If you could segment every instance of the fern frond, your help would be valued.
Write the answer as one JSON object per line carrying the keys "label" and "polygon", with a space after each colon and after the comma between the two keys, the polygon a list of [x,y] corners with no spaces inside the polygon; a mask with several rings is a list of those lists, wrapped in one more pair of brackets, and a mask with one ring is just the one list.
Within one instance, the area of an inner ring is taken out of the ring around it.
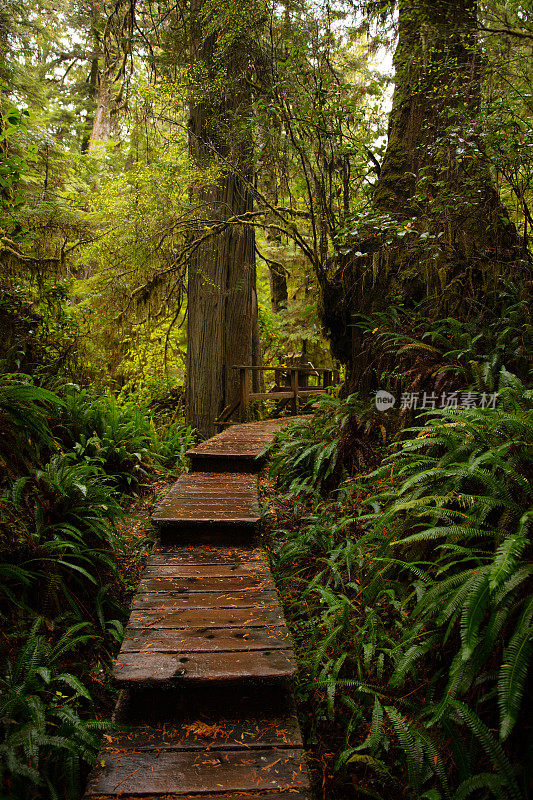
{"label": "fern frond", "polygon": [[503,750],[500,744],[493,736],[489,729],[472,710],[465,704],[457,700],[452,700],[451,704],[460,721],[467,726],[478,741],[482,746],[486,754],[491,760],[495,767],[505,780],[505,784],[509,797],[513,800],[523,800],[522,794],[517,784],[513,768]]}
{"label": "fern frond", "polygon": [[503,742],[510,734],[516,722],[523,704],[524,696],[524,690],[533,653],[533,628],[531,621],[533,614],[533,596],[529,600],[505,651],[504,662],[501,666],[498,683],[498,700],[501,718],[500,725],[500,738]]}
{"label": "fern frond", "polygon": [[465,800],[480,789],[488,789],[497,800],[506,800],[507,796],[503,789],[506,784],[505,779],[500,776],[489,773],[479,773],[479,774],[471,776],[463,781],[452,796],[452,800]]}
{"label": "fern frond", "polygon": [[407,721],[394,706],[385,706],[385,710],[394,727],[401,747],[406,757],[409,781],[415,791],[419,791],[421,780],[423,761],[423,754],[419,739],[417,735]]}

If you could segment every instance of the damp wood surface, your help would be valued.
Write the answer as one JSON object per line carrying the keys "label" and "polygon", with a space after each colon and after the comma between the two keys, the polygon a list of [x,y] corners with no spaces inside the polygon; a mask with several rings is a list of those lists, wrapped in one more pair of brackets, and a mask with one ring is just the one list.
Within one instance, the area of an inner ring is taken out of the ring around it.
{"label": "damp wood surface", "polygon": [[121,653],[154,651],[163,653],[167,652],[226,651],[278,649],[290,649],[291,640],[286,627],[276,627],[188,628],[179,630],[159,628],[138,629],[130,628],[126,633]]}
{"label": "damp wood surface", "polygon": [[108,731],[90,777],[85,796],[91,800],[197,800],[312,800],[312,792],[290,680],[298,669],[266,553],[254,540],[260,518],[256,457],[286,420],[236,425],[190,451],[192,471],[181,476],[155,511],[152,519],[160,535],[148,559],[133,602],[121,649],[114,664],[114,680],[121,690],[121,714],[125,729]]}

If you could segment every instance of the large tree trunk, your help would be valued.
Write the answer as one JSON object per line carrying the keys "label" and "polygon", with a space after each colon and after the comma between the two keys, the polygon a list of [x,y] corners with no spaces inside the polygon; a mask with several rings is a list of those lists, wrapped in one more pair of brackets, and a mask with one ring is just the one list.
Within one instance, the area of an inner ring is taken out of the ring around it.
{"label": "large tree trunk", "polygon": [[100,78],[100,82],[94,116],[92,122],[92,127],[87,149],[90,154],[94,154],[98,147],[106,144],[109,140],[111,136],[112,126],[112,115],[115,110],[114,105],[114,100],[107,76],[104,72]]}
{"label": "large tree trunk", "polygon": [[[100,7],[93,4],[91,8],[93,19],[96,63],[93,59],[90,78],[92,96],[96,98],[96,102],[89,140],[86,135],[81,149],[94,154],[100,147],[105,145],[116,131],[119,113],[123,105],[123,96],[127,67],[131,54],[135,12],[135,0],[116,0],[109,11],[102,38],[96,29],[96,17],[101,11]],[[99,55],[103,57],[102,71],[99,70]],[[103,47],[100,54],[100,43]],[[103,10],[107,10],[104,3]]]}
{"label": "large tree trunk", "polygon": [[477,0],[400,0],[399,39],[394,61],[396,72],[395,94],[389,125],[388,146],[374,194],[374,207],[403,219],[413,216],[424,217],[433,228],[432,234],[442,231],[445,238],[439,257],[439,264],[457,273],[461,259],[488,256],[505,261],[516,255],[516,231],[509,221],[492,184],[491,174],[482,143],[476,129],[476,115],[479,110],[481,93],[481,61],[477,38]]}
{"label": "large tree trunk", "polygon": [[480,105],[482,75],[477,36],[477,0],[399,0],[399,38],[394,60],[396,70],[395,87],[386,152],[373,197],[373,210],[353,235],[353,256],[349,256],[323,279],[323,319],[332,336],[335,351],[348,365],[350,389],[361,388],[361,375],[366,372],[369,360],[357,329],[350,325],[354,314],[387,308],[391,302],[415,303],[425,299],[429,314],[462,314],[473,298],[482,296],[488,285],[501,274],[514,272],[522,256],[519,238],[493,186],[490,169],[477,127],[476,115]]}
{"label": "large tree trunk", "polygon": [[226,51],[222,62],[217,39],[222,31],[210,19],[209,32],[205,33],[206,19],[201,15],[203,0],[191,0],[191,72],[193,81],[189,126],[191,164],[202,171],[191,191],[196,224],[191,239],[188,281],[187,394],[188,416],[190,423],[206,436],[212,435],[216,418],[225,407],[238,399],[240,375],[233,365],[251,364],[258,347],[253,345],[257,313],[254,228],[245,221],[240,223],[234,219],[252,211],[252,134],[245,121],[250,105],[250,89],[246,78],[249,56],[242,38],[236,38],[229,44],[224,41]]}

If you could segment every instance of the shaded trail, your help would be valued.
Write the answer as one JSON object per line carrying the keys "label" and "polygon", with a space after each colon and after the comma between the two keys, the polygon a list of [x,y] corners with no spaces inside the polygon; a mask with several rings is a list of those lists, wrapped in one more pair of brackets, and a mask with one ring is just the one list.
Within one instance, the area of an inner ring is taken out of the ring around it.
{"label": "shaded trail", "polygon": [[151,518],[160,532],[141,579],[114,672],[115,681],[123,690],[116,715],[127,731],[107,734],[87,787],[85,798],[143,800],[238,800],[245,797],[266,800],[311,800],[310,781],[292,694],[287,680],[297,671],[292,646],[264,550],[253,545],[260,521],[257,471],[260,465],[257,455],[281,426],[291,419],[236,425],[189,451],[193,472],[181,476]]}

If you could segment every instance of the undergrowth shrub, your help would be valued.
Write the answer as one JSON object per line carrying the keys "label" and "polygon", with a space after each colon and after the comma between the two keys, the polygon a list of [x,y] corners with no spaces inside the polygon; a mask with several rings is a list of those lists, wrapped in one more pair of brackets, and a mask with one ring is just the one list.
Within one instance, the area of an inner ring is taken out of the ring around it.
{"label": "undergrowth shrub", "polygon": [[115,543],[114,525],[124,514],[108,481],[95,463],[76,463],[70,454],[53,456],[42,468],[29,475],[22,476],[15,481],[8,496],[4,498],[4,509],[11,504],[14,517],[18,512],[18,526],[4,543],[2,555],[17,566],[15,570],[4,569],[4,593],[21,607],[28,604],[53,617],[67,604],[76,614],[80,612],[87,594],[92,595],[90,585],[98,587],[103,576],[113,574],[115,567],[111,552]]}
{"label": "undergrowth shrub", "polygon": [[87,689],[75,675],[63,669],[60,662],[94,637],[86,633],[84,624],[70,627],[55,644],[50,644],[41,632],[42,620],[36,620],[16,657],[9,660],[0,676],[0,780],[3,798],[37,798],[55,800],[62,798],[75,798],[81,794],[86,774],[84,766],[92,764],[99,746],[99,732],[109,725],[86,716],[92,705],[91,696]]}
{"label": "undergrowth shrub", "polygon": [[27,375],[4,375],[0,387],[0,620],[3,632],[0,642],[0,796],[10,800],[28,798],[74,800],[79,797],[86,777],[86,765],[94,761],[104,723],[93,720],[92,700],[86,684],[107,704],[114,695],[106,680],[111,659],[122,636],[127,610],[123,603],[133,548],[140,546],[138,531],[125,531],[122,504],[132,502],[123,492],[139,491],[149,478],[165,478],[168,471],[185,467],[186,451],[193,441],[192,431],[176,419],[156,426],[146,408],[110,397],[95,397],[70,385],[63,398],[33,385]]}
{"label": "undergrowth shrub", "polygon": [[527,711],[531,698],[531,659],[533,651],[533,563],[531,551],[533,434],[533,394],[505,370],[501,371],[498,408],[432,412],[409,432],[382,466],[359,481],[346,483],[334,500],[322,506],[304,526],[278,532],[284,543],[274,555],[274,566],[286,588],[287,611],[292,620],[306,670],[299,688],[300,695],[319,697],[315,726],[326,720],[337,727],[339,739],[337,767],[355,778],[360,793],[375,797],[396,798],[406,783],[412,798],[463,800],[468,797],[524,800],[529,794],[533,760],[533,740],[527,728]]}
{"label": "undergrowth shrub", "polygon": [[70,387],[66,394],[64,414],[58,427],[58,432],[65,447],[73,450],[79,460],[84,460],[98,463],[106,475],[113,477],[121,488],[134,487],[159,467],[183,469],[186,462],[185,453],[193,440],[192,430],[179,421],[162,425],[159,431],[147,406],[128,400],[119,401],[113,396],[94,397],[88,391]]}
{"label": "undergrowth shrub", "polygon": [[531,353],[533,349],[533,322],[531,314],[531,304],[522,287],[505,284],[498,287],[479,304],[471,306],[469,317],[428,319],[427,305],[406,309],[392,306],[388,309],[355,319],[354,324],[360,331],[368,365],[366,378],[374,385],[385,387],[399,395],[403,391],[423,390],[438,393],[451,390],[474,389],[485,393],[496,390],[501,369],[505,366],[526,383],[532,378]]}
{"label": "undergrowth shrub", "polygon": [[311,420],[297,421],[279,431],[270,445],[264,450],[270,454],[270,475],[277,478],[278,484],[292,498],[304,493],[311,495],[315,492],[325,495],[339,484],[344,468],[348,467],[350,473],[358,465],[372,461],[379,450],[379,440],[383,441],[386,437],[386,431],[373,412],[364,407],[356,393],[344,399],[328,395],[322,395],[316,398],[316,409]]}
{"label": "undergrowth shrub", "polygon": [[63,404],[62,400],[55,394],[45,389],[34,386],[28,376],[17,374],[2,374],[0,381],[0,466],[5,473],[11,477],[16,476],[18,470],[38,459],[53,447],[53,438],[50,426],[50,417],[53,411],[57,411]]}

